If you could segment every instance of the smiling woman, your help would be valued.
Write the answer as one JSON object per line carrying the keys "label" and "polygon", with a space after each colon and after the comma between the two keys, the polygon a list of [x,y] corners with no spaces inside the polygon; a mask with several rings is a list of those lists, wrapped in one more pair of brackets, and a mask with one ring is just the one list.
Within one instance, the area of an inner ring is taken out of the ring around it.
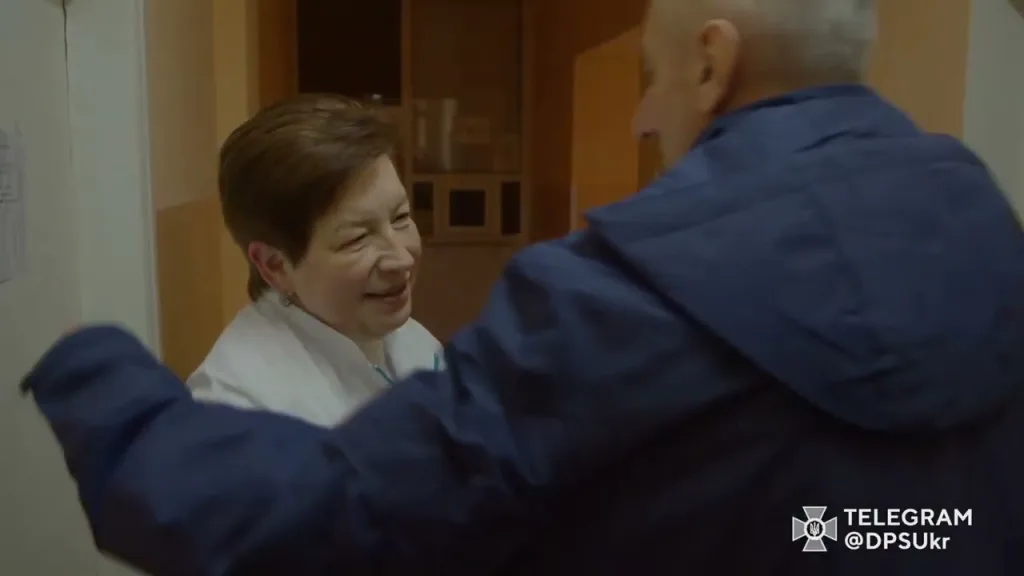
{"label": "smiling woman", "polygon": [[437,340],[411,317],[411,292],[421,254],[421,243],[405,191],[391,160],[395,139],[392,127],[370,110],[343,97],[305,94],[268,107],[234,131],[222,147],[219,182],[224,222],[249,261],[249,305],[229,324],[188,384],[197,398],[286,413],[322,426],[335,425],[394,380],[416,370],[440,368],[440,346]]}

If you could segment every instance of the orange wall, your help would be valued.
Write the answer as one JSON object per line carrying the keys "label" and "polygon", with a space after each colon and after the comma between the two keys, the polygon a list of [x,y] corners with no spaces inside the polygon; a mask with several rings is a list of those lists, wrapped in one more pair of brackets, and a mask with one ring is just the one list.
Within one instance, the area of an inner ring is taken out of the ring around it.
{"label": "orange wall", "polygon": [[209,0],[149,0],[146,11],[147,53],[147,70],[149,101],[154,206],[158,210],[214,197],[216,165],[214,131],[216,111],[214,102],[213,21]]}
{"label": "orange wall", "polygon": [[216,112],[213,49],[213,14],[208,0],[149,0],[146,12],[150,128],[151,172],[154,201],[157,270],[162,358],[179,376],[186,376],[202,359],[220,330],[221,310],[221,278],[218,251],[220,243],[219,212],[216,197]]}
{"label": "orange wall", "polygon": [[156,249],[162,357],[170,368],[184,378],[198,366],[227,322],[247,302],[245,290],[246,263],[223,226],[217,194],[217,153],[220,144],[232,129],[247,118],[256,103],[255,14],[250,0],[150,0],[146,11],[151,161],[156,233]]}
{"label": "orange wall", "polygon": [[[217,150],[235,128],[251,117],[259,107],[260,78],[257,31],[259,24],[258,7],[249,0],[217,0],[211,3],[214,23],[213,42],[213,55],[215,78],[215,125],[214,144]],[[217,225],[219,239],[220,289],[220,321],[217,333],[249,302],[246,289],[248,266],[246,259],[224,226],[217,203]]]}
{"label": "orange wall", "polygon": [[879,18],[879,40],[873,50],[868,73],[869,83],[912,116],[924,129],[961,136],[963,131],[964,105],[970,20],[971,0],[891,0],[878,2]]}

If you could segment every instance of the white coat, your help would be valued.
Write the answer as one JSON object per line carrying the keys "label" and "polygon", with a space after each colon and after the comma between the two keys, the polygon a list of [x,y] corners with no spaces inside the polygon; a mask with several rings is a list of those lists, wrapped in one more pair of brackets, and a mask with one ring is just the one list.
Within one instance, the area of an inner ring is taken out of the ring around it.
{"label": "white coat", "polygon": [[186,382],[195,398],[245,408],[267,410],[290,415],[320,426],[333,426],[344,420],[366,402],[391,384],[391,375],[398,380],[418,370],[441,369],[443,360],[441,345],[422,325],[412,319],[383,339],[389,367],[374,367],[354,342],[324,324],[298,307],[283,305],[275,293],[269,293],[241,311],[224,330],[203,362]]}

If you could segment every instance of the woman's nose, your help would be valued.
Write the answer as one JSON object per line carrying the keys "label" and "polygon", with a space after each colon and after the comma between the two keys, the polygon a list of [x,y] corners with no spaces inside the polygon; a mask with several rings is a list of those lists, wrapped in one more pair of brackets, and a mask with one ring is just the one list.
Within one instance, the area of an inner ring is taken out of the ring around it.
{"label": "woman's nose", "polygon": [[396,243],[392,243],[380,259],[379,268],[382,272],[404,272],[410,270],[413,266],[415,261],[410,251],[403,245]]}

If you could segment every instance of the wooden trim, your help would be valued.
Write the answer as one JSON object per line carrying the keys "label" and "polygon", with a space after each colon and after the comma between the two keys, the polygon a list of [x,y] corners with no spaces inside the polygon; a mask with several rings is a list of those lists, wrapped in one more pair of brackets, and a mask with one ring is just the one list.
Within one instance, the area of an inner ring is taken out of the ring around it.
{"label": "wooden trim", "polygon": [[520,228],[521,244],[529,243],[533,236],[532,230],[533,164],[534,108],[533,90],[535,82],[535,66],[537,39],[537,2],[550,0],[522,0],[521,42],[522,56],[521,81],[521,102],[522,108],[520,144],[521,148],[520,168],[521,172]]}
{"label": "wooden trim", "polygon": [[[411,188],[413,169],[413,159],[415,148],[414,136],[415,132],[414,128],[413,100],[414,90],[413,86],[412,51],[412,34],[413,0],[402,0],[401,17],[401,98],[403,129],[404,136],[402,144],[405,148],[403,156],[403,166],[398,168],[403,171],[408,188],[407,192],[411,195]],[[435,218],[435,231],[437,223]]]}
{"label": "wooden trim", "polygon": [[264,107],[283,98],[298,94],[297,0],[258,0],[257,12],[258,26],[257,38],[259,70],[258,74],[260,107]]}

